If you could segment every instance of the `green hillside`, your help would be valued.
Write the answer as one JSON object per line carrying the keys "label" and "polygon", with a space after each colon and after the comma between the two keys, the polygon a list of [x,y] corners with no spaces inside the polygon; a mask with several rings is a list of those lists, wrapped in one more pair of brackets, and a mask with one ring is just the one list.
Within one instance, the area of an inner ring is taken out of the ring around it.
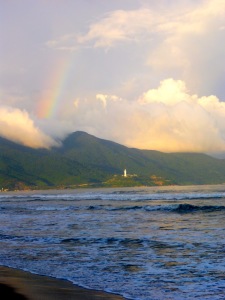
{"label": "green hillside", "polygon": [[4,139],[0,139],[0,186],[4,188],[17,189],[22,189],[27,187],[38,188],[55,187],[86,183],[98,181],[100,179],[105,175],[100,172],[96,172],[93,175],[93,170],[83,166],[82,164],[77,161],[71,160],[54,151],[48,150],[37,150],[15,144]]}
{"label": "green hillside", "polygon": [[[109,141],[97,138],[84,132],[75,132],[70,135],[62,142],[62,146],[48,150],[40,149],[32,149],[9,141],[0,137],[0,187],[10,189],[69,187],[84,186],[128,186],[182,184],[213,184],[225,182],[225,160],[214,158],[205,154],[193,153],[164,153],[156,151],[134,149]],[[123,171],[126,167],[128,174],[126,178],[122,176]]]}

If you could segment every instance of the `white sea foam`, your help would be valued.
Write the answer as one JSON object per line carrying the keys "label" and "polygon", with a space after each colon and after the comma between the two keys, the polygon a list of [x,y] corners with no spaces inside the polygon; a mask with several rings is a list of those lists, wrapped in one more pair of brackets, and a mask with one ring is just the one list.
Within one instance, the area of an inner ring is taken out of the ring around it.
{"label": "white sea foam", "polygon": [[91,288],[106,290],[126,296],[131,299],[145,300],[150,299],[200,299],[220,300],[224,298],[225,281],[224,252],[225,239],[224,234],[224,221],[225,199],[224,187],[219,187],[203,187],[155,188],[77,191],[59,192],[55,191],[28,193],[6,195],[0,194],[0,221],[1,225],[0,234],[0,264],[28,270],[34,273],[67,279],[80,285]]}

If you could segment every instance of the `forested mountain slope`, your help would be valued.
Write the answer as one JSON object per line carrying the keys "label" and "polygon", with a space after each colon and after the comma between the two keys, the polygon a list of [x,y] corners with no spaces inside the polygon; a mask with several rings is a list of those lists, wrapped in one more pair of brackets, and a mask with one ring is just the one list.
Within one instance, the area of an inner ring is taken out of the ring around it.
{"label": "forested mountain slope", "polygon": [[[107,182],[113,186],[120,185],[135,185],[174,184],[212,184],[225,182],[225,160],[214,158],[205,154],[195,153],[164,153],[156,151],[129,148],[114,142],[97,138],[84,132],[77,131],[71,134],[63,141],[61,147],[56,147],[49,150],[41,149],[34,149],[17,144],[0,137],[0,186],[12,189],[30,187],[34,188],[57,187],[72,187],[84,184],[95,184],[100,186]],[[125,167],[129,177],[125,179],[122,175]]]}

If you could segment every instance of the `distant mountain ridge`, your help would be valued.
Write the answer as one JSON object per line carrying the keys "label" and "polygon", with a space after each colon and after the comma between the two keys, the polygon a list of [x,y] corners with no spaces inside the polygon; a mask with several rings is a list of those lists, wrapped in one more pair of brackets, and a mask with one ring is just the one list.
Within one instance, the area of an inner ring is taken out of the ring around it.
{"label": "distant mountain ridge", "polygon": [[[49,150],[41,149],[34,149],[17,144],[0,137],[0,187],[7,189],[42,188],[89,186],[127,186],[150,185],[177,184],[181,185],[190,184],[217,184],[225,182],[225,160],[214,158],[205,154],[195,153],[164,153],[157,151],[130,148],[114,142],[98,138],[84,132],[78,131],[71,134],[62,141],[61,147],[55,147]],[[125,167],[128,174],[127,178],[122,177]]]}

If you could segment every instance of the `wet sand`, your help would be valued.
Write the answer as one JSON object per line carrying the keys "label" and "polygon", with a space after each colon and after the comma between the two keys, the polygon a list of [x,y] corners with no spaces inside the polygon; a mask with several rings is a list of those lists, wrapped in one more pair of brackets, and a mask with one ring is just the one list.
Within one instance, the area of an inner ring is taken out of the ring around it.
{"label": "wet sand", "polygon": [[4,299],[17,300],[103,300],[107,299],[112,300],[123,300],[124,298],[120,296],[111,294],[104,292],[92,290],[85,289],[78,286],[74,285],[70,282],[65,280],[60,280],[45,276],[35,275],[30,273],[15,269],[0,266],[0,292],[1,298],[4,294]]}

